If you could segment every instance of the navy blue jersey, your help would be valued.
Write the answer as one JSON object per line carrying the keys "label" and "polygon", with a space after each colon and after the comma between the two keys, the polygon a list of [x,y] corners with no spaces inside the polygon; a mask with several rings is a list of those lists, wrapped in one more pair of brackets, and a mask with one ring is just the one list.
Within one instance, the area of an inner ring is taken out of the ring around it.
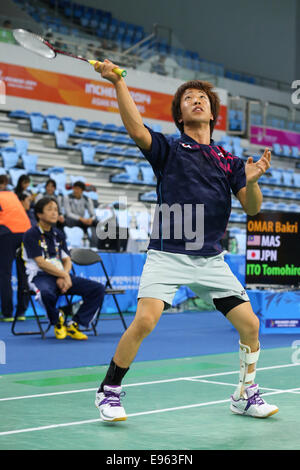
{"label": "navy blue jersey", "polygon": [[66,244],[66,239],[64,233],[60,230],[53,226],[50,231],[42,231],[38,224],[30,229],[24,234],[23,239],[23,244],[27,254],[27,258],[33,258],[41,256],[45,258],[56,258],[62,259],[67,256],[70,256],[69,251]]}
{"label": "navy blue jersey", "polygon": [[[220,242],[225,233],[231,210],[231,191],[236,195],[240,189],[246,186],[245,164],[242,160],[219,147],[211,140],[210,145],[199,144],[184,133],[177,139],[165,136],[148,128],[152,136],[152,144],[150,152],[140,149],[150,163],[157,178],[157,188],[158,207],[181,207],[181,219],[178,223],[178,211],[175,219],[172,210],[166,218],[163,211],[157,211],[148,249],[192,255],[207,256],[213,256],[223,251]],[[192,239],[191,234],[197,232],[199,224],[199,219],[202,224],[203,243],[196,243],[196,235]],[[191,227],[184,227],[185,214],[187,223]],[[201,205],[204,210],[201,217],[201,211],[197,211]],[[195,242],[192,248],[190,242]],[[180,236],[180,224],[182,231]]]}

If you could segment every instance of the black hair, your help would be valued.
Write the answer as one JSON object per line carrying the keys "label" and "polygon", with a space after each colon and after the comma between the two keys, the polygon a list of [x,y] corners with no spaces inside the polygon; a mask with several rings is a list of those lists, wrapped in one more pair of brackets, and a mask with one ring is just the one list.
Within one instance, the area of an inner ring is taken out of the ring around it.
{"label": "black hair", "polygon": [[35,204],[34,211],[36,219],[39,220],[38,215],[39,214],[43,213],[44,207],[50,203],[51,202],[55,202],[57,206],[58,208],[58,206],[57,202],[55,198],[51,196],[46,196],[42,198],[38,200],[39,201]]}
{"label": "black hair", "polygon": [[45,184],[45,188],[46,187],[51,183],[55,188],[57,187],[56,182],[54,179],[48,179]]}
{"label": "black hair", "polygon": [[17,195],[22,193],[24,191],[22,187],[22,183],[27,182],[31,183],[30,182],[30,177],[26,174],[24,174],[19,177],[17,184],[15,188],[15,192]]}
{"label": "black hair", "polygon": [[77,181],[73,184],[73,188],[77,186],[78,187],[80,187],[84,192],[85,188],[85,183],[84,183],[81,181]]}

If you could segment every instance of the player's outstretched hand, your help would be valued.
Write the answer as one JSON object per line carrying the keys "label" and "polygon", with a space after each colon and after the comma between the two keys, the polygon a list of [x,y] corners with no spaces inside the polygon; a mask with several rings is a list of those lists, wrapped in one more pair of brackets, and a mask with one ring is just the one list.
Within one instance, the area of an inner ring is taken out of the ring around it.
{"label": "player's outstretched hand", "polygon": [[246,177],[247,179],[247,183],[253,183],[257,182],[260,177],[270,168],[271,164],[271,154],[270,149],[266,148],[262,156],[258,161],[254,163],[253,158],[254,157],[249,157],[246,163],[245,168]]}
{"label": "player's outstretched hand", "polygon": [[123,79],[122,78],[122,77],[112,71],[117,68],[118,68],[118,66],[107,59],[105,59],[102,63],[98,62],[95,63],[94,67],[95,71],[96,71],[101,74],[102,77],[107,80],[114,84]]}

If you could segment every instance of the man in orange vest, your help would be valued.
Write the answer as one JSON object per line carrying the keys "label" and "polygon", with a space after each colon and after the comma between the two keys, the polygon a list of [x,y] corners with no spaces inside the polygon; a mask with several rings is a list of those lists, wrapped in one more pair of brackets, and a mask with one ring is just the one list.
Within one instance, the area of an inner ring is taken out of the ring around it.
{"label": "man in orange vest", "polygon": [[[15,193],[8,191],[0,191],[0,282],[0,289],[1,309],[3,317],[3,321],[13,321],[13,299],[11,278],[13,261],[16,255],[16,251],[21,245],[23,234],[32,226],[25,210]],[[27,302],[22,293],[26,281],[23,273],[17,270],[18,280],[18,302],[16,315],[21,319],[27,307]]]}

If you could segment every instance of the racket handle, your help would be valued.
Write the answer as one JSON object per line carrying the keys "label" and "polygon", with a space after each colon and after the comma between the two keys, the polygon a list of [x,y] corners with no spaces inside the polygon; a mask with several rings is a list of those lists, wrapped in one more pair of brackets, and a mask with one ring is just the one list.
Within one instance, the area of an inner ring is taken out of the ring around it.
{"label": "racket handle", "polygon": [[[122,77],[125,77],[127,75],[127,71],[123,69],[118,68],[115,68],[114,67],[113,72]],[[101,62],[96,60],[88,60],[89,63],[94,66],[97,62],[101,64]]]}

